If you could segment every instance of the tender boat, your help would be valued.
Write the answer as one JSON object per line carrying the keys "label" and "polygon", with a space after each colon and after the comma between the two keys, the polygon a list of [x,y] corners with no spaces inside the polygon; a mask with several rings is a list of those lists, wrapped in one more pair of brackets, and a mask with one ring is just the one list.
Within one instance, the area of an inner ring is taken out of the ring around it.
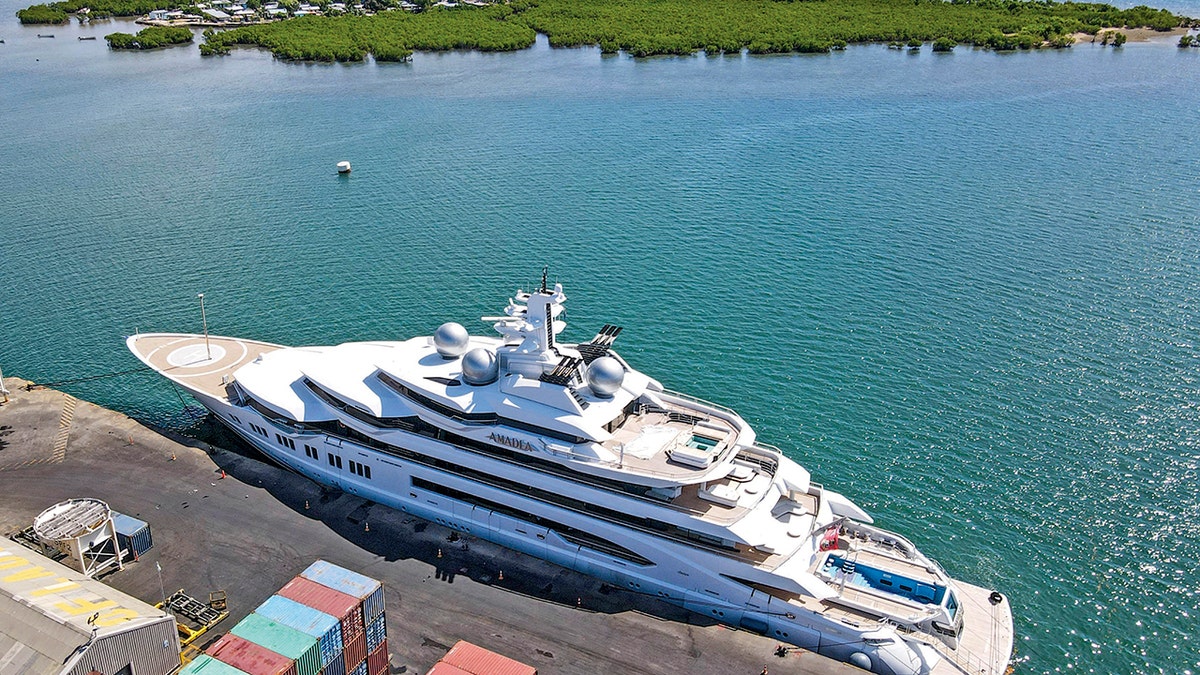
{"label": "tender boat", "polygon": [[669,390],[631,365],[612,348],[622,328],[606,324],[588,343],[560,343],[566,297],[560,283],[548,288],[544,273],[540,287],[515,293],[500,316],[486,317],[498,336],[473,335],[457,323],[445,323],[430,337],[313,347],[288,347],[245,339],[184,334],[140,334],[128,338],[128,347],[138,358],[186,390],[241,437],[277,462],[316,481],[586,574],[636,593],[656,596],[712,619],[882,674],[966,673],[1000,675],[1008,668],[1014,642],[1010,606],[1003,594],[953,579],[907,538],[873,525],[873,518],[846,497],[810,479],[809,471],[766,442],[734,410]]}

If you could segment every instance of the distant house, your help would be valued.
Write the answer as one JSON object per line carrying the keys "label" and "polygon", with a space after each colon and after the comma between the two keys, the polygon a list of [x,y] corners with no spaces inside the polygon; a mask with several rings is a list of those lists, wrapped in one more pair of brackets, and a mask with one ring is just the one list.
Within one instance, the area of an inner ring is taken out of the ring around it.
{"label": "distant house", "polygon": [[222,11],[214,9],[205,9],[201,11],[209,17],[215,20],[222,21],[226,21],[230,19],[230,15]]}
{"label": "distant house", "polygon": [[231,4],[231,0],[212,0],[211,3],[213,7],[223,7],[227,6]]}
{"label": "distant house", "polygon": [[168,12],[163,9],[159,9],[155,10],[151,10],[148,15],[148,19],[154,21],[166,21]]}
{"label": "distant house", "polygon": [[275,8],[266,10],[269,15],[274,16],[281,16],[286,17],[288,13],[286,9],[282,9],[277,7]]}
{"label": "distant house", "polygon": [[343,3],[331,3],[329,7],[333,10],[342,11],[346,11],[346,5]]}

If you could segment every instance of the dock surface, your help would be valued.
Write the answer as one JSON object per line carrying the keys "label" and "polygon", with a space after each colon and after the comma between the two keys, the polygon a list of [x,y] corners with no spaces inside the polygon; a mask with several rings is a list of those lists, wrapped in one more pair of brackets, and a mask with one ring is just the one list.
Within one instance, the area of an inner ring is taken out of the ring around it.
{"label": "dock surface", "polygon": [[[0,409],[0,533],[6,535],[28,526],[40,511],[67,498],[93,497],[150,524],[155,546],[139,561],[101,579],[111,586],[152,604],[180,588],[199,598],[216,589],[228,592],[230,617],[213,630],[214,640],[319,557],[378,579],[385,583],[392,673],[423,674],[460,638],[536,667],[542,674],[665,674],[757,675],[766,666],[773,674],[852,675],[864,671],[799,649],[775,657],[776,642],[751,632],[730,629],[656,599],[603,585],[599,581],[471,537],[458,538],[445,528],[344,493],[329,490],[271,463],[250,448],[228,450],[154,430],[128,417],[50,389],[25,390],[22,379],[5,378],[11,401]],[[162,567],[161,587],[154,563]]]}

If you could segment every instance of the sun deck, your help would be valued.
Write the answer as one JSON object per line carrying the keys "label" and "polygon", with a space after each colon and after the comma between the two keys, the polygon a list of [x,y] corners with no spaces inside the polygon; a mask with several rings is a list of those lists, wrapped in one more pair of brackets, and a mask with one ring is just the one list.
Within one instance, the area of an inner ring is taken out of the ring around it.
{"label": "sun deck", "polygon": [[143,362],[179,384],[217,398],[225,398],[227,386],[233,381],[233,373],[242,366],[252,362],[261,355],[283,348],[278,345],[256,341],[225,337],[188,334],[140,334],[129,338],[128,345]]}
{"label": "sun deck", "polygon": [[725,460],[736,445],[738,433],[734,426],[725,420],[703,416],[697,410],[673,405],[665,408],[645,409],[629,414],[612,433],[611,438],[602,444],[604,448],[618,458],[623,467],[633,472],[684,479],[696,477]]}

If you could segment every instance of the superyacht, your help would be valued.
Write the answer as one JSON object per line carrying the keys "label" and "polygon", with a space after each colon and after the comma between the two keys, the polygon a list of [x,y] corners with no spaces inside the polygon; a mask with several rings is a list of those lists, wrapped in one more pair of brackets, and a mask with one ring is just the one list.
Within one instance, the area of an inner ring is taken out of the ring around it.
{"label": "superyacht", "polygon": [[1013,643],[1012,613],[1003,594],[953,579],[906,538],[877,526],[852,500],[813,481],[806,469],[766,442],[732,409],[672,391],[628,363],[612,348],[622,328],[606,324],[588,343],[559,343],[565,298],[561,283],[548,289],[545,274],[539,287],[512,296],[501,316],[485,317],[499,336],[472,335],[458,323],[444,323],[431,337],[313,347],[287,347],[244,339],[191,334],[138,334],[126,342],[139,359],[184,389],[246,441],[280,464],[312,480],[598,578],[629,591],[655,596],[720,622],[884,675],[962,673],[1001,675],[1009,666]]}

